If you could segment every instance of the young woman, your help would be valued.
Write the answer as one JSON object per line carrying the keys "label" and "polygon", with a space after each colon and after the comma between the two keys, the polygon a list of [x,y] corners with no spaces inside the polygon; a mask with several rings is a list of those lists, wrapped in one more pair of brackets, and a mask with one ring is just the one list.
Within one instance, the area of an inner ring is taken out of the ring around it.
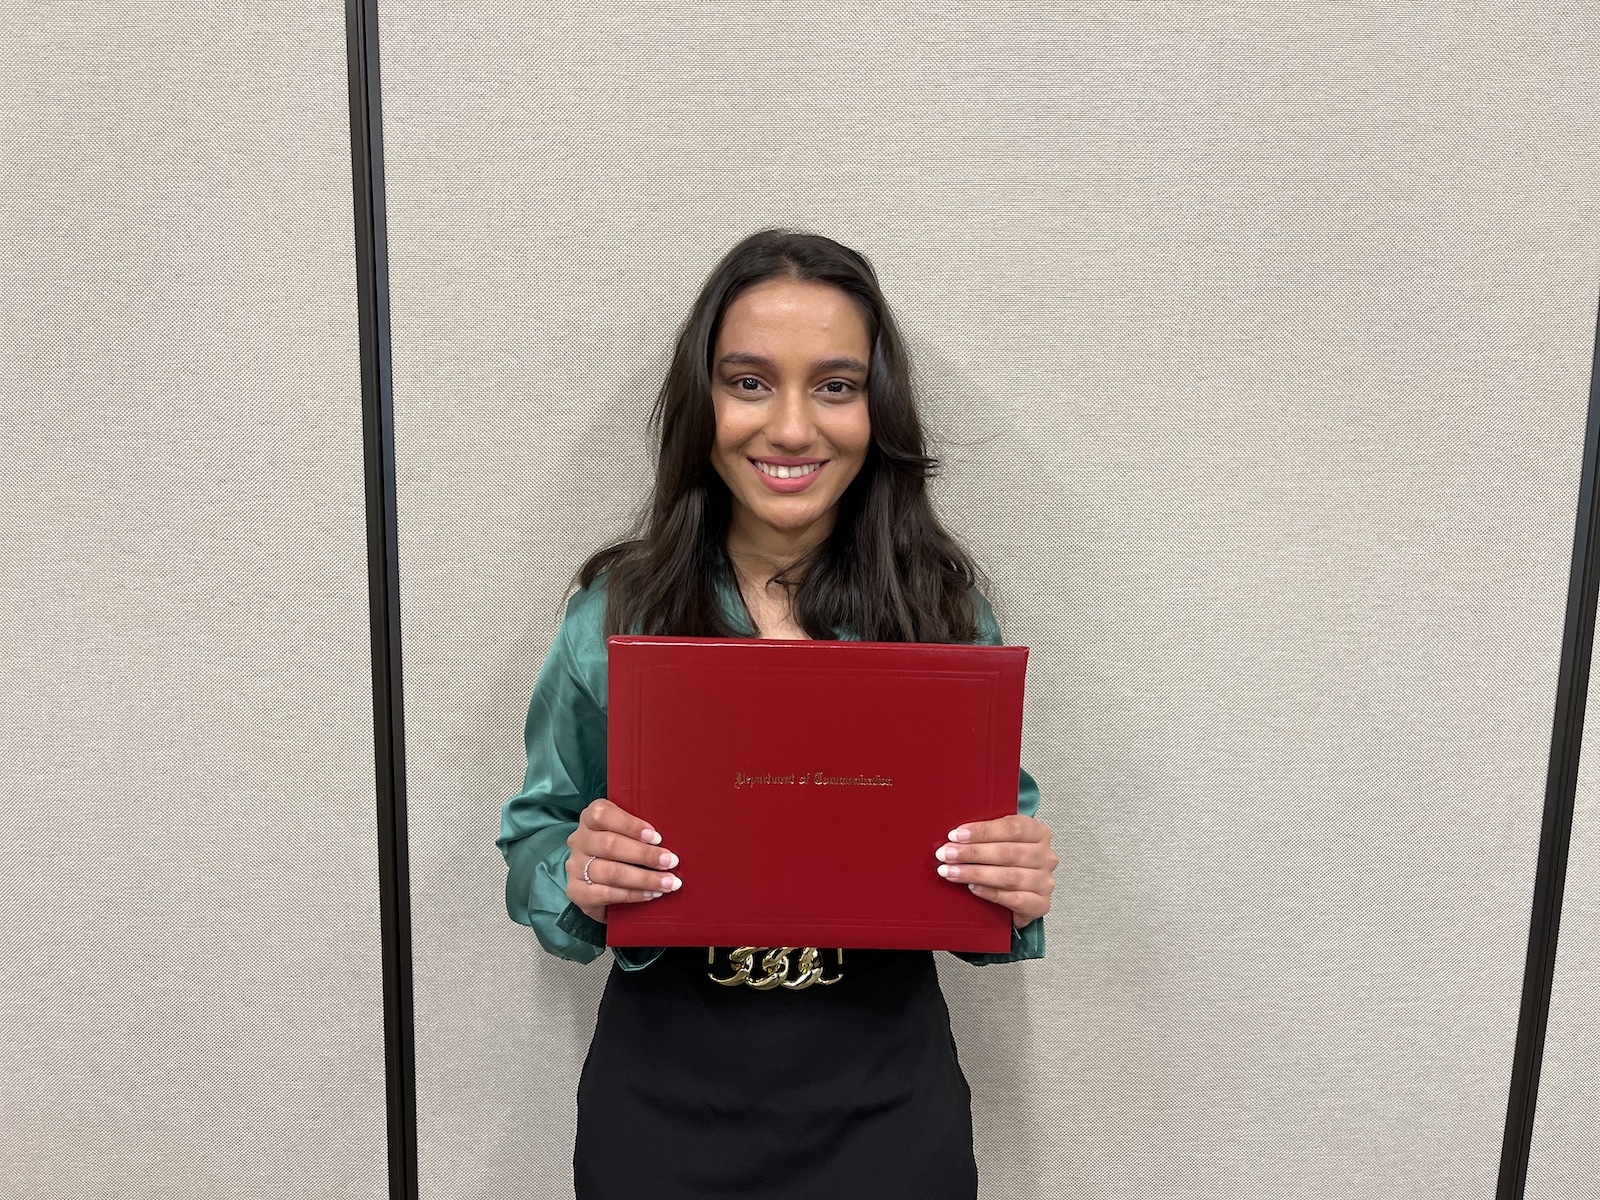
{"label": "young woman", "polygon": [[[694,862],[679,863],[668,829],[656,831],[606,799],[606,634],[621,633],[1000,644],[1000,632],[967,555],[937,521],[925,489],[933,469],[912,395],[905,349],[870,265],[861,255],[825,237],[769,229],[735,245],[707,279],[684,325],[654,415],[660,439],[653,498],[635,538],[600,551],[585,564],[530,705],[525,729],[528,763],[523,790],[504,805],[499,844],[508,862],[507,909],[555,955],[586,962],[603,952],[607,909],[694,886]],[[969,1100],[930,952],[799,950],[742,948],[617,949],[579,1086],[574,1172],[578,1200],[688,1200],[815,1196],[971,1200],[977,1193]],[[963,825],[930,854],[928,869],[1013,913],[1011,952],[960,956],[976,963],[1040,958],[1056,863],[1032,778],[1020,777],[1017,816]],[[852,837],[844,828],[816,830],[818,839]]]}

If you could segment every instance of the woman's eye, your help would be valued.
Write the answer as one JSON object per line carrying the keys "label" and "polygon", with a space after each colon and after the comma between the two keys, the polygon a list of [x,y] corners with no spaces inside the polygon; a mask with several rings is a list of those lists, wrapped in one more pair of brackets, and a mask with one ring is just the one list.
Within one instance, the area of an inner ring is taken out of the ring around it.
{"label": "woman's eye", "polygon": [[751,391],[759,390],[761,382],[753,377],[741,377],[733,381],[736,390]]}
{"label": "woman's eye", "polygon": [[854,385],[847,381],[839,380],[833,380],[823,384],[823,390],[833,395],[843,395],[852,390]]}

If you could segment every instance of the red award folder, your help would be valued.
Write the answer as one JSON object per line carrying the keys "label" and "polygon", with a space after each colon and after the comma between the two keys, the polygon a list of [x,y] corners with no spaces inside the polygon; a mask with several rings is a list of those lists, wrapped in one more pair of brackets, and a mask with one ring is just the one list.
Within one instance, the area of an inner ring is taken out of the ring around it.
{"label": "red award folder", "polygon": [[1005,952],[1011,947],[1012,913],[937,875],[935,851],[957,825],[1017,812],[1026,647],[698,638],[611,637],[609,643],[608,798],[651,824],[680,858],[681,889],[649,902],[609,906],[608,944],[616,946],[793,946]]}

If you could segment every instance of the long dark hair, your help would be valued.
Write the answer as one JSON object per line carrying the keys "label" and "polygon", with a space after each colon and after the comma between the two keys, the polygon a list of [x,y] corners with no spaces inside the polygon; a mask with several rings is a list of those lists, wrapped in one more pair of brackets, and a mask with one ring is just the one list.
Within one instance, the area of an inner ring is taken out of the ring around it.
{"label": "long dark hair", "polygon": [[608,571],[605,632],[692,636],[734,636],[718,597],[717,580],[732,569],[726,547],[732,496],[710,461],[715,435],[710,360],[724,315],[735,298],[754,284],[780,276],[835,286],[852,298],[865,315],[872,348],[867,385],[870,445],[861,469],[840,498],[835,524],[828,538],[777,577],[789,589],[795,622],[813,639],[832,639],[840,629],[868,641],[971,642],[978,631],[973,590],[981,577],[972,560],[935,516],[926,485],[939,465],[928,453],[913,394],[906,348],[866,257],[828,237],[773,228],[751,235],[733,247],[710,274],[685,321],[651,417],[658,446],[655,486],[632,537],[598,552],[585,563],[577,579],[584,588]]}

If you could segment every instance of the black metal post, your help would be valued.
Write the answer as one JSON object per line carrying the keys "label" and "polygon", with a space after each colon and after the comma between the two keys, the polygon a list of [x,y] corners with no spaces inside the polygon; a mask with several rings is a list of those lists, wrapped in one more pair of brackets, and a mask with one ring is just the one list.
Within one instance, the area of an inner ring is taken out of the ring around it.
{"label": "black metal post", "polygon": [[361,369],[373,679],[375,751],[390,1196],[395,1200],[418,1200],[415,1048],[402,683],[392,376],[378,32],[376,0],[346,0],[346,16]]}
{"label": "black metal post", "polygon": [[1574,808],[1600,581],[1600,508],[1596,504],[1597,475],[1600,471],[1600,321],[1598,317],[1565,624],[1557,685],[1553,729],[1521,1005],[1513,1060],[1497,1193],[1498,1200],[1522,1200],[1526,1184],[1542,1056],[1548,1020]]}

